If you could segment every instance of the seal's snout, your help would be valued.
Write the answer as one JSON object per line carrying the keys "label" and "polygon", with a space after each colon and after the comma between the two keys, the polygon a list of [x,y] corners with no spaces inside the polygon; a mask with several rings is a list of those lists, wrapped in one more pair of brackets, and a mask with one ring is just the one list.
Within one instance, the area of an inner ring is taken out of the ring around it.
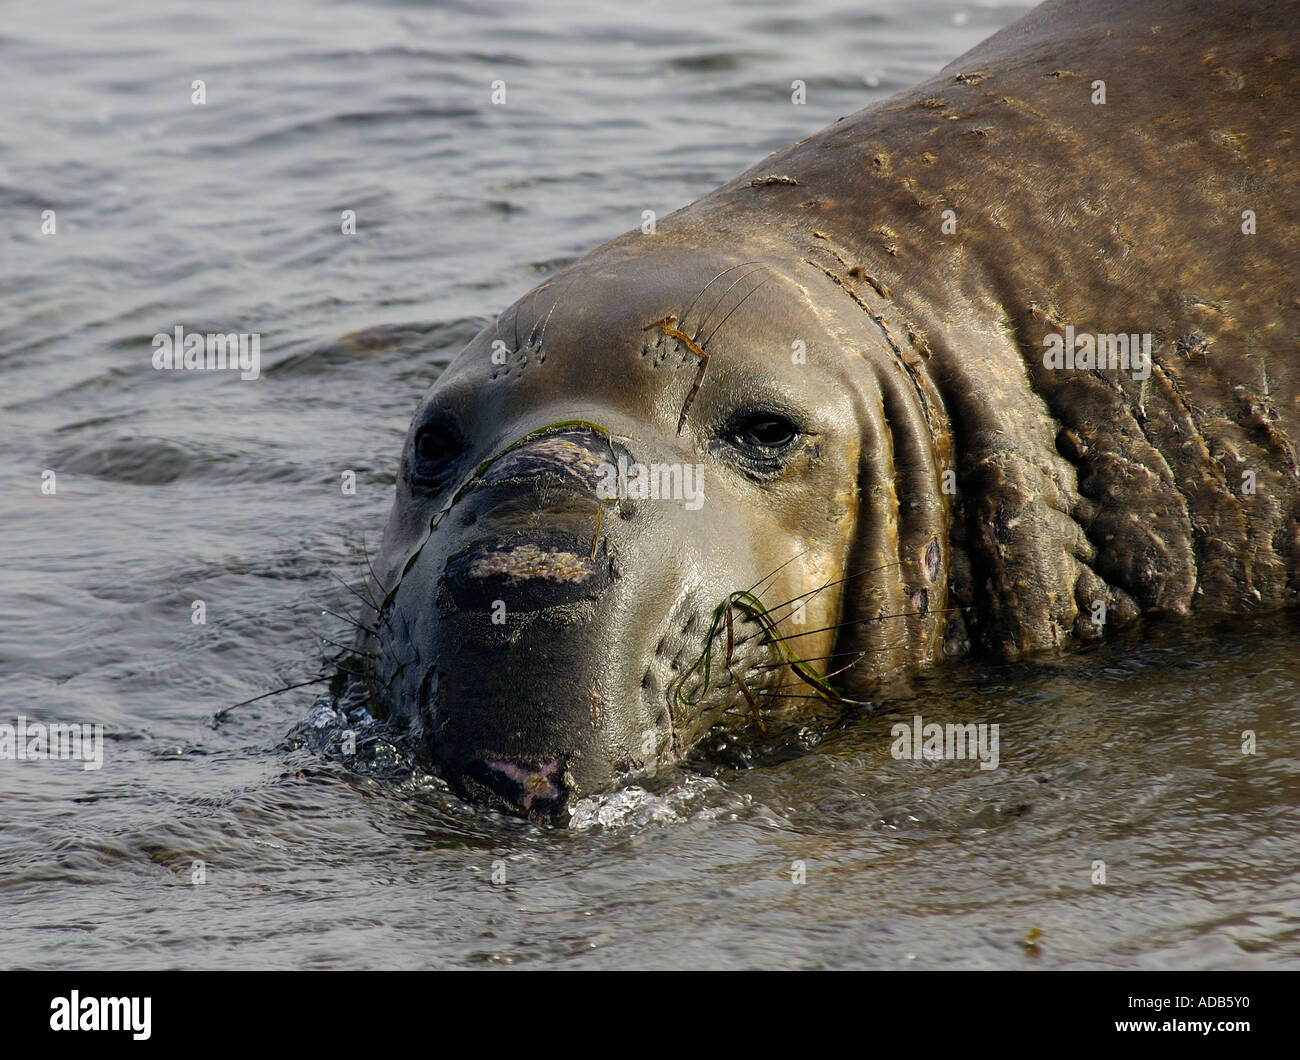
{"label": "seal's snout", "polygon": [[[635,463],[631,452],[602,428],[572,422],[526,434],[499,454],[460,490],[424,546],[408,561],[394,609],[411,618],[400,628],[410,655],[384,659],[390,696],[418,721],[430,758],[440,773],[462,794],[507,812],[541,820],[562,818],[575,798],[603,791],[619,777],[655,768],[673,736],[665,697],[673,661],[681,651],[668,633],[663,609],[679,605],[679,521],[695,515],[671,499],[658,508],[641,497],[608,496],[611,476]],[[642,461],[657,453],[653,439],[635,443]]]}
{"label": "seal's snout", "polygon": [[648,648],[624,632],[635,586],[619,571],[618,561],[632,523],[596,493],[606,464],[627,452],[605,435],[580,425],[526,437],[493,461],[456,503],[457,514],[439,536],[441,570],[432,606],[422,613],[429,623],[424,656],[443,679],[420,705],[429,747],[441,773],[463,794],[508,812],[541,820],[560,818],[576,793],[600,790],[615,774],[630,767],[647,730],[655,727],[636,668],[611,675],[611,660],[622,654],[642,655]]}

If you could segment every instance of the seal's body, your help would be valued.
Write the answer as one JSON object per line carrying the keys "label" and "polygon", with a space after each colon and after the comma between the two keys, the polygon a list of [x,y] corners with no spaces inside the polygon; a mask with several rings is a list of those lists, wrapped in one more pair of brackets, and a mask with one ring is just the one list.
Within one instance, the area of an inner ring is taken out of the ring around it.
{"label": "seal's body", "polygon": [[605,245],[528,294],[466,348],[422,402],[409,433],[376,579],[365,665],[343,675],[382,713],[411,721],[456,787],[527,815],[560,812],[571,797],[680,756],[723,715],[754,719],[812,696],[860,698],[884,680],[968,651],[1013,658],[1132,623],[1144,614],[1267,609],[1294,603],[1300,583],[1299,257],[1292,217],[1300,155],[1290,108],[1300,93],[1295,3],[1129,3],[1045,4],[915,89],[837,122],[658,224]]}

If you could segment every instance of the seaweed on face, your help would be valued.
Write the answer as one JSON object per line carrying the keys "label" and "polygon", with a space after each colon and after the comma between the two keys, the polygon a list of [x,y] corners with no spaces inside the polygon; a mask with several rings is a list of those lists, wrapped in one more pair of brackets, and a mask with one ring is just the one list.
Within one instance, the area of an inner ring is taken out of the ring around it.
{"label": "seaweed on face", "polygon": [[[742,678],[732,668],[734,657],[733,611],[738,610],[757,621],[769,638],[769,642],[777,645],[795,674],[814,689],[818,696],[829,702],[842,702],[842,696],[807,662],[803,660],[790,648],[767,607],[750,591],[734,591],[715,608],[702,654],[683,676],[675,694],[678,701],[686,706],[697,706],[710,687],[714,638],[722,627],[726,630],[726,655],[724,667],[740,689],[762,731],[766,731],[756,699]],[[682,685],[703,667],[702,685],[693,699],[683,694]]]}
{"label": "seaweed on face", "polygon": [[677,317],[671,315],[661,320],[655,322],[643,329],[647,331],[658,328],[665,334],[685,345],[689,351],[699,357],[700,361],[695,379],[681,410],[676,432],[679,437],[683,434],[689,410],[700,390],[709,360],[707,352],[688,335],[676,326],[679,322]]}

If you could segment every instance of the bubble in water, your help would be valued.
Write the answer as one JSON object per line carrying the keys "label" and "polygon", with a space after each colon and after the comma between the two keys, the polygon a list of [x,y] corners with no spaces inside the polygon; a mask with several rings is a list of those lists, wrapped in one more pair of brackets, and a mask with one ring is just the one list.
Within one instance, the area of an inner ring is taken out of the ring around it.
{"label": "bubble in water", "polygon": [[[702,805],[710,796],[716,797],[725,793],[725,789],[716,779],[705,777],[691,777],[660,795],[655,795],[635,785],[613,792],[592,796],[578,800],[573,809],[569,825],[570,830],[583,830],[595,827],[643,826],[650,824],[678,822],[689,819],[709,819],[722,812],[722,807]],[[690,812],[689,804],[696,804],[695,812]]]}

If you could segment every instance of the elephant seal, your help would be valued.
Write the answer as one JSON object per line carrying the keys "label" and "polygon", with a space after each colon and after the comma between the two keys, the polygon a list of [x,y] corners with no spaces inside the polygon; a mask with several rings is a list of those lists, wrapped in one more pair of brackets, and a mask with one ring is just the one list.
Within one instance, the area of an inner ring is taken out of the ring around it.
{"label": "elephant seal", "polygon": [[1294,210],[1300,155],[1290,108],[1298,94],[1294,3],[1174,3],[1046,3],[913,89],[870,107],[783,151],[643,233],[614,239],[528,293],[466,347],[421,401],[408,434],[356,659],[342,667],[335,694],[411,727],[454,789],[518,815],[561,816],[573,798],[679,758],[721,720],[749,726],[817,699],[857,699],[950,657],[1018,658],[1160,615],[1278,608],[1296,603],[1300,564],[1296,335],[1300,333]]}

